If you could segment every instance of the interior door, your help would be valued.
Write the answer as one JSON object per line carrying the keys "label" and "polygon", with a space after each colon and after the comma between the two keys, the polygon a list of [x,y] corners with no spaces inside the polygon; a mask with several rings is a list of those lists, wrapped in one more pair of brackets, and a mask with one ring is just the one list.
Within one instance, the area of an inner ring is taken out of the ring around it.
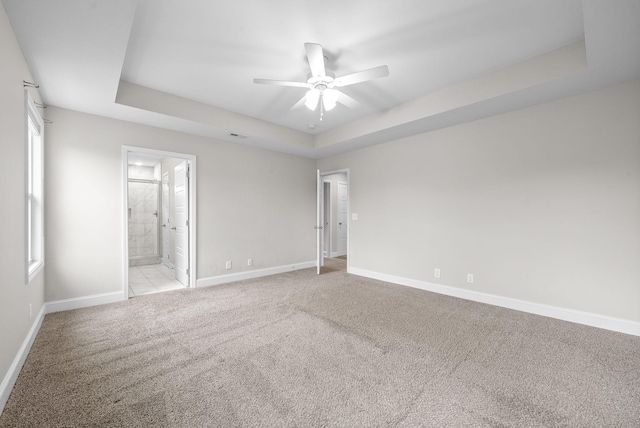
{"label": "interior door", "polygon": [[323,226],[322,228],[323,220],[323,212],[322,195],[323,181],[320,175],[320,170],[317,170],[317,195],[316,226],[315,226],[317,238],[317,274],[321,274],[321,268],[323,264],[323,259],[322,255],[323,247]]}
{"label": "interior door", "polygon": [[323,231],[323,258],[331,257],[331,223],[330,225],[331,217],[331,182],[327,181],[324,181],[323,186]]}
{"label": "interior door", "polygon": [[170,227],[169,204],[169,172],[165,171],[162,175],[162,191],[161,195],[162,211],[162,263],[168,267],[170,267]]}
{"label": "interior door", "polygon": [[338,223],[337,240],[337,250],[339,257],[347,254],[348,219],[348,183],[340,182],[338,183],[337,202],[337,219]]}
{"label": "interior door", "polygon": [[189,174],[188,163],[185,161],[175,167],[174,187],[175,219],[174,217],[175,239],[175,269],[176,279],[184,285],[189,287],[189,254],[188,193],[188,186]]}

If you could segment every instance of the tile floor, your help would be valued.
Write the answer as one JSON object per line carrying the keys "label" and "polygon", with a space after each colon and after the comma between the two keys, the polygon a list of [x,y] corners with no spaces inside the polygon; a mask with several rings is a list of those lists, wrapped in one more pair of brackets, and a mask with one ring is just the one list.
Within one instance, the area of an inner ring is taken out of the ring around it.
{"label": "tile floor", "polygon": [[162,264],[129,267],[129,296],[131,297],[171,290],[185,288],[185,286],[175,279],[175,271]]}

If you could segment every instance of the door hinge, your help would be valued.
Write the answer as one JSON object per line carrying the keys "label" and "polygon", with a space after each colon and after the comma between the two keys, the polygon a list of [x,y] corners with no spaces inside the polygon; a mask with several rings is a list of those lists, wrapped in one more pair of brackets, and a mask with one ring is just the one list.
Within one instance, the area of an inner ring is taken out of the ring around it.
{"label": "door hinge", "polygon": [[186,275],[189,276],[190,274],[190,270],[188,267],[186,270]]}
{"label": "door hinge", "polygon": [[189,226],[189,220],[186,220],[186,226]]}

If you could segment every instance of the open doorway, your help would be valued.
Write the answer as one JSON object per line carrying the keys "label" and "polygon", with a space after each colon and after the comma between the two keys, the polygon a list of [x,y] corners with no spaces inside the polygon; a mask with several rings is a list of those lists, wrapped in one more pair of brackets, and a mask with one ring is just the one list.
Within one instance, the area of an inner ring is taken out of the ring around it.
{"label": "open doorway", "polygon": [[318,243],[319,247],[318,256],[318,273],[324,273],[329,271],[342,270],[346,271],[348,262],[348,244],[349,224],[348,220],[349,204],[349,180],[348,169],[342,170],[318,172],[319,183],[318,188],[318,212],[319,224]]}
{"label": "open doorway", "polygon": [[126,298],[187,287],[195,286],[195,258],[195,157],[190,155],[131,147],[123,147],[123,166],[124,186],[123,197],[125,212],[125,234],[123,292]]}

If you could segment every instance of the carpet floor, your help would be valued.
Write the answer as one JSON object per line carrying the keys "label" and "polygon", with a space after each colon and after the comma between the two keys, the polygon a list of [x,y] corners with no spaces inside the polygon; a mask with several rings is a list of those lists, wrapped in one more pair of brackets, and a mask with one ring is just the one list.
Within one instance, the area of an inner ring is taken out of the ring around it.
{"label": "carpet floor", "polygon": [[179,290],[133,298],[125,302],[47,315],[0,419],[0,427],[640,427],[640,338],[472,302],[350,275],[344,271],[344,260],[331,260],[322,276],[309,269],[209,288]]}

